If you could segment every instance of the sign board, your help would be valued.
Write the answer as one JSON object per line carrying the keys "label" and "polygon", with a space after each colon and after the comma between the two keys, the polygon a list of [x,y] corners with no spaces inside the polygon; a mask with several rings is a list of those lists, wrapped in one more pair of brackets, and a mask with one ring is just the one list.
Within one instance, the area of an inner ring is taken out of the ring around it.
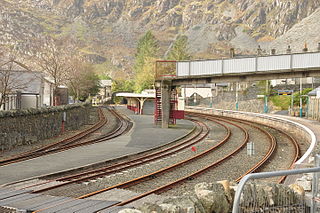
{"label": "sign board", "polygon": [[292,95],[293,94],[293,90],[278,90],[278,95]]}
{"label": "sign board", "polygon": [[257,95],[257,98],[264,98],[266,96],[264,95]]}
{"label": "sign board", "polygon": [[247,142],[247,155],[249,156],[253,156],[255,153],[255,147],[253,142],[249,142],[248,144]]}

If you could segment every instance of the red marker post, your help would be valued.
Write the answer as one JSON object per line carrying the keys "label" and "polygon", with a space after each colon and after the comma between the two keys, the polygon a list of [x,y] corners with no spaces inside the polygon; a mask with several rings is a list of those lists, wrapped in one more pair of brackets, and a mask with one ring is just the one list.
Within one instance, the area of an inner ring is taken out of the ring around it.
{"label": "red marker post", "polygon": [[194,146],[192,146],[191,149],[193,152],[196,152],[197,150],[198,149]]}

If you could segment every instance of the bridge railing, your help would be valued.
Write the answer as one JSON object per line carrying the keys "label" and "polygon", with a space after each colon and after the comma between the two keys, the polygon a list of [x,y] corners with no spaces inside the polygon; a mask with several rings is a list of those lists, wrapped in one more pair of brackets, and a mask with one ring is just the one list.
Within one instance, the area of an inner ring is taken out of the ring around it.
{"label": "bridge railing", "polygon": [[218,75],[231,74],[244,73],[261,72],[284,71],[300,70],[311,69],[315,69],[320,68],[320,52],[311,52],[307,53],[303,53],[289,54],[280,55],[262,56],[242,58],[238,58],[215,60],[204,60],[186,61],[182,61],[176,62],[176,76],[179,77],[195,76],[206,75]]}

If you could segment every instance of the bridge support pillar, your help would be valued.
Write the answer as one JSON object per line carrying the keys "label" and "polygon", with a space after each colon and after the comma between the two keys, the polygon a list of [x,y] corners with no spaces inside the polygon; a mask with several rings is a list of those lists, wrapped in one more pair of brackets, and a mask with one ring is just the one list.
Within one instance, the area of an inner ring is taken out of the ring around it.
{"label": "bridge support pillar", "polygon": [[170,121],[171,105],[171,98],[172,84],[170,80],[160,80],[155,82],[156,91],[155,110],[155,114],[154,116],[155,120],[155,124],[161,124],[162,128],[169,128]]}
{"label": "bridge support pillar", "polygon": [[161,84],[161,100],[162,118],[162,128],[169,128],[170,114],[171,106],[170,106],[171,88],[171,81],[162,81]]}

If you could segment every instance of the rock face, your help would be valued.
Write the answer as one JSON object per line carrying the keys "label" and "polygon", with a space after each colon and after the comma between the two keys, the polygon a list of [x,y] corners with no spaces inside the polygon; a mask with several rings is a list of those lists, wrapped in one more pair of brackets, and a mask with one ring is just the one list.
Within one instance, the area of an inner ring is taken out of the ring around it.
{"label": "rock face", "polygon": [[[0,43],[6,45],[16,44],[21,51],[28,55],[32,54],[33,44],[32,40],[47,35],[58,37],[69,36],[77,40],[77,45],[84,54],[99,55],[112,64],[111,58],[121,62],[121,66],[116,66],[119,72],[130,72],[137,41],[147,30],[152,30],[161,43],[161,56],[180,33],[189,36],[189,47],[195,58],[214,58],[228,55],[230,47],[236,48],[236,53],[254,53],[258,43],[267,44],[281,36],[281,41],[272,44],[285,48],[289,40],[293,42],[301,40],[300,29],[304,29],[304,25],[316,25],[317,21],[312,22],[320,17],[319,12],[313,13],[320,7],[320,0],[294,0],[290,1],[280,0],[263,1],[251,0],[188,1],[174,0],[89,0],[0,0],[0,24],[1,28]],[[319,35],[314,35],[313,31],[303,31],[303,40],[315,42],[320,39]],[[292,35],[286,38],[287,33]],[[303,26],[299,26],[300,21]]]}

